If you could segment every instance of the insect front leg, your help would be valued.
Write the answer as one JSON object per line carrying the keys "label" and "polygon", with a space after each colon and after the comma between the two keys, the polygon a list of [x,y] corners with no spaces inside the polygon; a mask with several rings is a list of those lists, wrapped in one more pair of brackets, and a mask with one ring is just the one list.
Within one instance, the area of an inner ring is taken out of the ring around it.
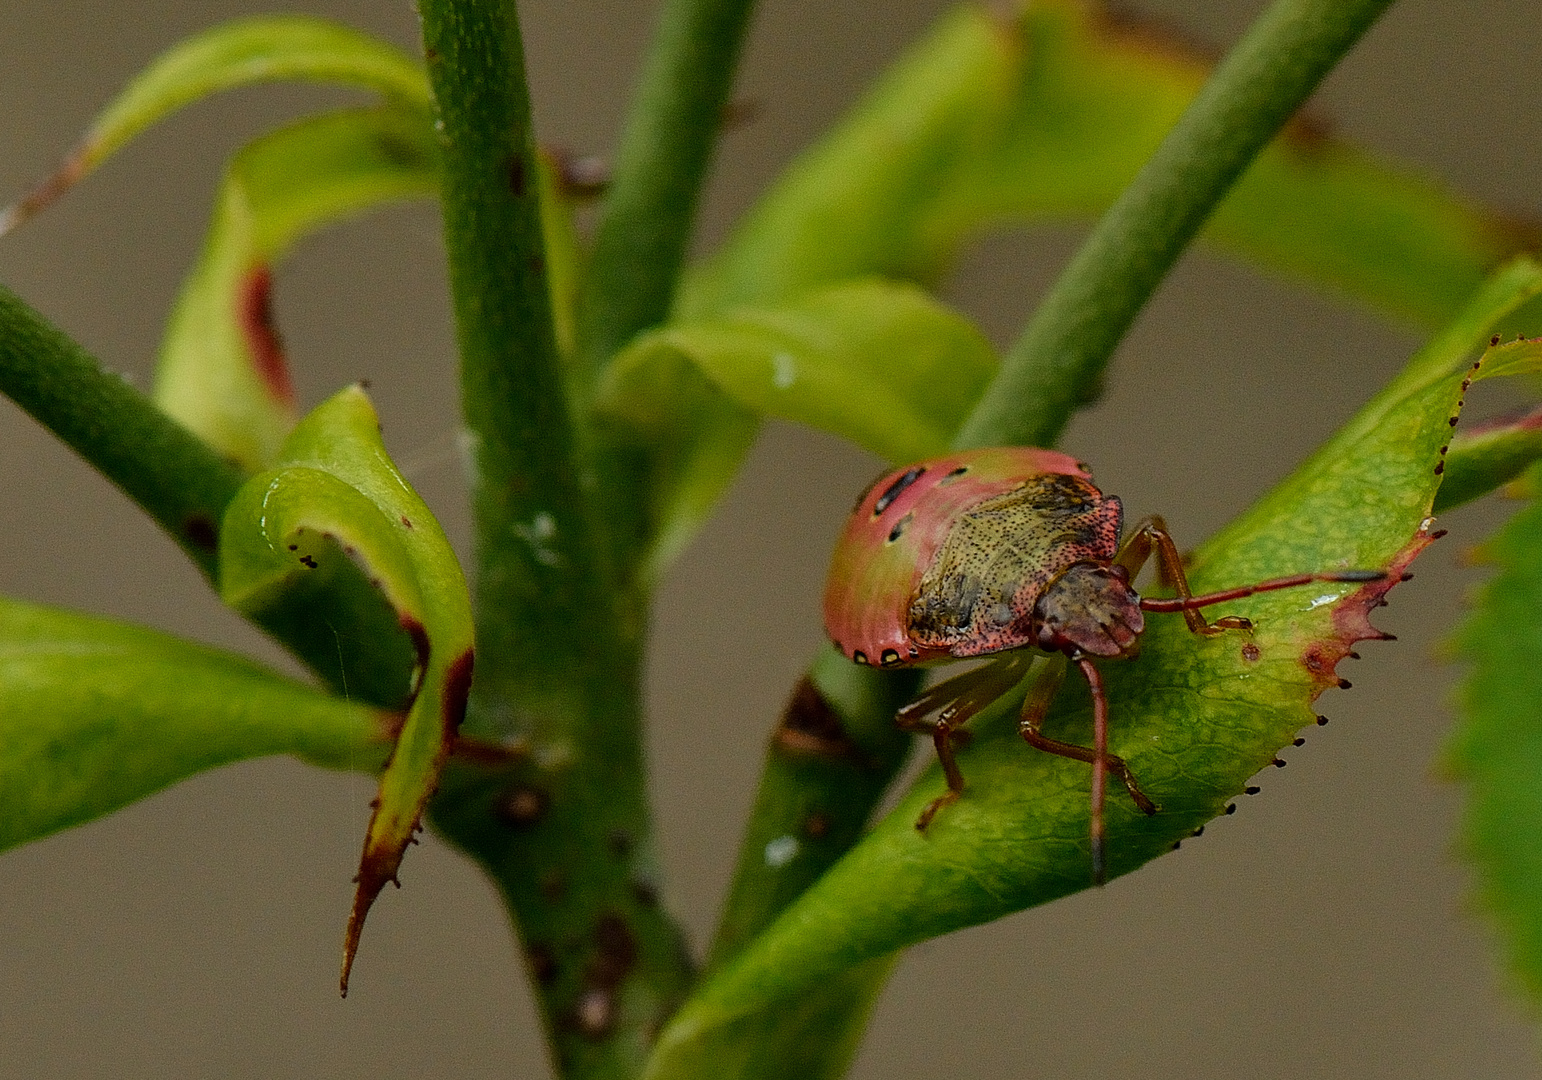
{"label": "insect front leg", "polygon": [[[1045,668],[1043,674],[1038,674],[1029,688],[1020,717],[1019,732],[1022,738],[1032,746],[1045,752],[1093,765],[1099,756],[1094,749],[1060,741],[1041,734],[1041,725],[1066,669],[1066,658],[1056,655]],[[1118,756],[1105,753],[1102,757],[1105,768],[1119,778],[1140,810],[1149,815],[1157,812],[1157,807],[1141,790],[1126,762]],[[1101,688],[1095,689],[1095,700],[1101,696]]]}
{"label": "insect front leg", "polygon": [[1205,636],[1212,636],[1231,629],[1251,630],[1252,622],[1244,617],[1226,616],[1211,622],[1205,618],[1195,597],[1188,583],[1181,556],[1162,518],[1154,515],[1141,521],[1122,545],[1114,562],[1129,573],[1132,583],[1153,552],[1157,555],[1162,580],[1173,586],[1179,597],[1168,606],[1158,607],[1142,598],[1142,610],[1181,610],[1191,632]]}
{"label": "insect front leg", "polygon": [[[1027,652],[1009,652],[984,665],[935,685],[896,713],[896,724],[904,730],[931,735],[939,762],[947,779],[948,791],[927,805],[916,822],[916,828],[923,832],[939,810],[957,800],[964,790],[964,780],[954,755],[955,742],[968,734],[959,730],[966,722],[1020,682],[1033,658]],[[935,711],[935,717],[927,719]]]}

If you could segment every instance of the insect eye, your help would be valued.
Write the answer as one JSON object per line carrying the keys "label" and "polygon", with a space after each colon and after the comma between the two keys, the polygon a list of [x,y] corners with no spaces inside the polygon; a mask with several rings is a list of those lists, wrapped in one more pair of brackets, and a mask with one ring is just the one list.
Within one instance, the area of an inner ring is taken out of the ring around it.
{"label": "insect eye", "polygon": [[917,481],[927,470],[925,466],[918,465],[908,469],[891,483],[879,497],[875,504],[873,513],[875,517],[883,514],[903,492]]}

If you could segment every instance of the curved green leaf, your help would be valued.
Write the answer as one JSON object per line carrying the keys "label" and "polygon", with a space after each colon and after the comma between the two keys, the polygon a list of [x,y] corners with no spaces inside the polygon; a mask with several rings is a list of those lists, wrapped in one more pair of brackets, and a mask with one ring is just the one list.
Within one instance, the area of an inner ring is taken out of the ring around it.
{"label": "curved green leaf", "polygon": [[[743,303],[764,303],[823,283],[871,273],[930,279],[947,267],[959,245],[983,231],[1028,222],[1091,218],[1107,207],[1147,159],[1203,82],[1209,65],[1150,28],[1120,22],[1091,5],[1057,0],[1002,17],[972,5],[957,8],[890,70],[832,133],[793,164],[690,285],[678,307],[689,318]],[[1260,264],[1340,290],[1388,313],[1432,325],[1443,324],[1503,257],[1537,242],[1537,231],[1487,212],[1432,182],[1299,121],[1256,162],[1208,227],[1207,238]]]}
{"label": "curved green leaf", "polygon": [[688,360],[734,400],[748,409],[839,434],[890,461],[912,460],[941,452],[996,369],[997,359],[989,342],[970,321],[913,285],[868,278],[810,292],[773,307],[741,308],[704,322],[676,324],[643,335],[616,358],[602,390],[602,404],[642,425],[671,420],[675,405],[668,376],[656,377],[655,369],[669,370],[680,356]]}
{"label": "curved green leaf", "polygon": [[1,235],[47,207],[139,133],[181,108],[218,91],[254,84],[283,81],[343,83],[374,91],[427,119],[432,109],[428,86],[421,66],[399,49],[379,39],[325,19],[300,15],[277,15],[236,20],[214,26],[175,45],[138,74],[100,115],[58,171],[0,216]]}
{"label": "curved green leaf", "polygon": [[[742,449],[755,429],[752,413],[775,416],[839,434],[891,461],[913,460],[942,452],[998,366],[990,342],[970,321],[911,284],[864,278],[805,293],[776,306],[740,308],[701,322],[673,324],[638,337],[608,368],[598,390],[598,409],[647,433],[651,444],[677,447],[655,472],[655,516],[660,536],[650,560],[656,569],[668,561],[732,480]],[[727,397],[727,402],[699,381],[703,376]]]}
{"label": "curved green leaf", "polygon": [[[1111,715],[1111,751],[1125,757],[1162,812],[1145,818],[1123,796],[1111,799],[1108,826],[1111,873],[1124,873],[1161,854],[1223,808],[1313,717],[1312,701],[1339,681],[1335,668],[1359,640],[1382,637],[1368,619],[1412,559],[1434,538],[1428,516],[1440,478],[1439,466],[1471,374],[1464,349],[1450,349],[1439,374],[1429,353],[1410,363],[1420,378],[1398,380],[1278,488],[1197,552],[1190,577],[1196,590],[1216,589],[1307,569],[1386,567],[1389,579],[1361,586],[1334,584],[1269,593],[1214,609],[1216,614],[1246,614],[1255,630],[1196,638],[1178,618],[1151,615],[1138,660],[1101,664]],[[917,814],[944,786],[936,768],[926,773],[893,813],[784,912],[760,937],[700,988],[663,1034],[650,1077],[672,1077],[723,1024],[815,987],[851,967],[927,938],[1053,899],[1088,886],[1087,767],[1027,749],[1017,737],[1004,704],[975,721],[976,739],[958,755],[969,789],[921,835],[913,827]],[[1049,735],[1087,746],[1091,714],[1085,687],[1061,690],[1045,727]],[[1481,331],[1518,299],[1481,292],[1462,322]]]}
{"label": "curved green leaf", "polygon": [[437,185],[437,149],[430,124],[420,112],[395,106],[310,117],[255,141],[236,154],[226,169],[202,257],[185,281],[162,343],[154,396],[162,408],[247,471],[255,471],[271,462],[296,419],[294,394],[271,310],[272,266],[305,233],[385,201],[433,194]]}
{"label": "curved green leaf", "polygon": [[198,772],[230,762],[274,754],[291,754],[324,767],[373,771],[387,753],[394,715],[315,691],[241,658],[145,628],[0,598],[0,849],[11,847],[102,816]]}
{"label": "curved green leaf", "polygon": [[466,585],[452,550],[432,514],[391,463],[380,440],[377,414],[361,388],[351,387],[338,393],[302,420],[286,442],[277,467],[252,477],[230,504],[220,538],[221,593],[227,603],[254,618],[281,601],[286,593],[357,560],[391,604],[418,650],[413,698],[384,775],[365,841],[354,905],[345,941],[342,988],[346,995],[348,972],[367,910],[386,882],[392,880],[434,788],[464,713],[472,672],[472,618]]}
{"label": "curved green leaf", "polygon": [[[1501,935],[1510,970],[1533,1002],[1542,1000],[1542,805],[1538,763],[1542,761],[1542,503],[1531,501],[1478,552],[1499,571],[1478,594],[1472,611],[1455,638],[1457,653],[1470,665],[1459,694],[1461,721],[1447,750],[1448,765],[1468,790],[1461,831],[1463,850],[1477,870],[1477,891]],[[1533,484],[1542,479],[1535,466],[1529,475]]]}

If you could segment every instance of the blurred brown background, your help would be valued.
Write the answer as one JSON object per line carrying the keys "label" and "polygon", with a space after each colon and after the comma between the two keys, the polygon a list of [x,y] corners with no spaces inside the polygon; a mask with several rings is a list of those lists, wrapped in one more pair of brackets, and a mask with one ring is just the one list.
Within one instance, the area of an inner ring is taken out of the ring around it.
{"label": "blurred brown background", "polygon": [[[1402,641],[1367,648],[1352,691],[1320,702],[1333,721],[1262,780],[1264,791],[1175,855],[1113,885],[915,949],[883,998],[854,1072],[857,1077],[1457,1078],[1535,1075],[1534,1036],[1497,971],[1487,930],[1471,917],[1467,876],[1451,852],[1458,791],[1432,777],[1455,671],[1431,658],[1477,573],[1459,565],[1463,550],[1501,519],[1493,505],[1461,512],[1382,620]],[[103,821],[0,857],[0,1077],[541,1077],[548,1074],[506,925],[491,890],[469,864],[431,840],[406,862],[404,880],[374,911],[348,1002],[335,997],[336,955],[371,784],[270,760],[209,774]],[[708,933],[774,712],[820,635],[816,601],[830,539],[876,462],[829,437],[772,426],[721,514],[676,568],[661,595],[651,667],[652,758],[671,902],[699,941]],[[1289,469],[1400,365],[1417,336],[1201,252],[1186,260],[1124,345],[1103,403],[1076,421],[1065,442],[1136,515],[1161,510],[1186,543],[1203,538]],[[155,129],[50,213],[0,244],[0,278],[142,386],[174,288],[197,249],[223,155],[279,120],[350,96],[318,89],[266,88],[221,96]],[[1542,25],[1534,0],[1403,0],[1331,80],[1318,101],[1345,134],[1406,158],[1504,209],[1542,216],[1542,81],[1535,77]],[[280,276],[278,309],[306,404],[360,376],[371,379],[391,446],[459,541],[467,528],[454,452],[453,355],[435,207],[390,209],[306,243]],[[220,607],[170,545],[116,493],[12,407],[0,405],[1,592],[131,618],[282,662],[275,650]],[[217,19],[270,8],[259,0],[6,0],[0,21],[0,202],[45,173],[122,81],[168,44]],[[701,238],[709,245],[779,167],[944,6],[944,0],[842,0],[764,5],[739,84],[759,118],[725,139]],[[523,13],[542,138],[583,152],[608,151],[653,5],[599,0],[527,0]],[[1004,343],[1076,241],[1061,232],[993,240],[962,265],[949,292]],[[1219,49],[1235,38],[1262,3],[1147,1],[1134,6]],[[306,5],[415,48],[416,19],[408,1],[320,0]]]}

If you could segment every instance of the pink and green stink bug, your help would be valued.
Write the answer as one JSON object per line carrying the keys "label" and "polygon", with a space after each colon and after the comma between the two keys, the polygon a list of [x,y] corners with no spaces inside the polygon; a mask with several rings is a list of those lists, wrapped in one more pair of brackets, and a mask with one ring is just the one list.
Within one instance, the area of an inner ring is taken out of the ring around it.
{"label": "pink and green stink bug", "polygon": [[[1384,579],[1381,571],[1305,573],[1197,596],[1189,590],[1180,555],[1161,518],[1146,518],[1122,543],[1123,505],[1094,486],[1087,466],[1057,451],[1012,447],[964,451],[897,469],[876,481],[859,500],[835,549],[824,600],[825,629],[840,651],[857,663],[896,667],[1001,654],[988,663],[931,687],[895,716],[902,729],[931,734],[949,789],[926,807],[915,825],[923,832],[938,811],[959,798],[965,786],[953,752],[963,724],[1025,678],[1035,652],[1063,656],[1079,667],[1091,688],[1094,744],[1089,748],[1049,738],[1039,730],[1065,665],[1032,682],[1022,709],[1019,732],[1032,747],[1092,765],[1091,849],[1093,880],[1104,881],[1103,801],[1106,771],[1113,771],[1145,814],[1157,812],[1122,759],[1107,752],[1107,702],[1094,658],[1129,658],[1136,651],[1146,612],[1182,612],[1192,633],[1206,635],[1252,628],[1248,620],[1234,615],[1207,622],[1201,608],[1263,592],[1318,582],[1366,582]],[[1153,552],[1178,595],[1169,599],[1141,598],[1132,583]]]}

